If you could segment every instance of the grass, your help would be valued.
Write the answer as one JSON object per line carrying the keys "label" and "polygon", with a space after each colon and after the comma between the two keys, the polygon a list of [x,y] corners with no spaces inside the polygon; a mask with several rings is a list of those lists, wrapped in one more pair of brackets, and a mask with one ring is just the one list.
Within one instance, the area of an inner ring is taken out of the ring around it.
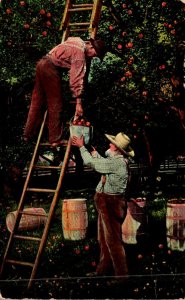
{"label": "grass", "polygon": [[[88,188],[84,189],[79,186],[74,186],[71,190],[66,184],[65,189],[62,193],[57,205],[43,256],[37,273],[37,277],[29,293],[26,292],[29,275],[28,269],[17,267],[18,266],[11,267],[5,272],[6,278],[1,283],[0,289],[3,297],[20,298],[27,296],[33,298],[78,299],[106,298],[107,299],[125,298],[140,299],[179,299],[185,297],[185,255],[183,251],[173,251],[168,248],[166,237],[165,218],[165,204],[168,196],[158,193],[156,197],[156,201],[150,203],[147,212],[149,218],[144,230],[144,234],[137,236],[137,244],[124,244],[128,262],[130,276],[125,284],[116,286],[109,286],[108,283],[111,277],[90,278],[86,277],[86,273],[95,271],[99,256],[99,248],[97,240],[97,215],[93,200],[94,189],[96,181],[90,182]],[[88,224],[87,234],[85,239],[72,241],[64,239],[62,225],[62,203],[63,199],[71,199],[73,198],[87,198]],[[6,227],[6,217],[9,212],[15,210],[17,205],[15,199],[7,199],[6,202],[1,199],[1,220],[0,227],[1,231],[0,242],[0,260],[1,262],[9,237],[9,233]],[[13,254],[17,259],[30,260],[34,259],[37,251],[36,247],[30,243],[19,243],[15,245]],[[39,200],[35,195],[31,200],[31,206],[41,206],[48,212],[51,201],[51,196],[44,198],[44,194]],[[37,230],[33,235],[39,235],[43,228]],[[77,184],[74,180],[73,185]]]}

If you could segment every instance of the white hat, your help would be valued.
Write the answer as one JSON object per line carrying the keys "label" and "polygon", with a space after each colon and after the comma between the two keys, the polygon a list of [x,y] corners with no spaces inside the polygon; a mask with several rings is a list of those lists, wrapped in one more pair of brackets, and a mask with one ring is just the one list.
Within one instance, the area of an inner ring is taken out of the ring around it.
{"label": "white hat", "polygon": [[[130,142],[130,138],[126,135],[123,133],[121,132],[119,133],[115,136],[107,134],[104,135],[111,141],[112,145],[113,144],[120,150],[125,154],[129,156],[134,157],[135,155],[134,150],[129,146],[131,145],[129,145],[131,141]],[[128,148],[128,152],[127,150]]]}

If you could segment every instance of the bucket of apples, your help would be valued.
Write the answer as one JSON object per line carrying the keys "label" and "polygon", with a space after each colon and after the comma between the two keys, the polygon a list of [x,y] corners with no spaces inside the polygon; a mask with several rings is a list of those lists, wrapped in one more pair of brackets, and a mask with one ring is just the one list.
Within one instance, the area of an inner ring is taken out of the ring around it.
{"label": "bucket of apples", "polygon": [[70,121],[70,136],[72,137],[74,136],[81,137],[83,134],[84,138],[84,142],[85,144],[89,144],[90,140],[92,139],[93,131],[93,126],[92,128],[91,123],[84,117],[82,116],[77,118],[72,118],[74,119]]}

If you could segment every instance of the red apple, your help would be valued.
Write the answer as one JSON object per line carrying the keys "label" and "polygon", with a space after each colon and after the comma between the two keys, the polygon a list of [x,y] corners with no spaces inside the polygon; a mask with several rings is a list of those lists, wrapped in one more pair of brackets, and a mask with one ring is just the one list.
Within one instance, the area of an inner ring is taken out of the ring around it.
{"label": "red apple", "polygon": [[30,27],[30,25],[26,23],[27,24],[25,24],[22,26],[26,29],[29,29]]}
{"label": "red apple", "polygon": [[165,64],[159,66],[160,71],[161,70],[163,70],[167,67],[164,65]]}
{"label": "red apple", "polygon": [[127,34],[124,30],[122,33],[123,38],[126,34]]}
{"label": "red apple", "polygon": [[138,254],[138,259],[142,259],[143,258],[142,254]]}
{"label": "red apple", "polygon": [[47,21],[46,24],[49,28],[52,24],[50,21]]}
{"label": "red apple", "polygon": [[166,7],[167,5],[167,3],[166,2],[162,2],[162,7]]}
{"label": "red apple", "polygon": [[131,78],[132,76],[132,72],[130,71],[126,71],[125,76]]}
{"label": "red apple", "polygon": [[46,14],[47,18],[51,18],[51,16],[52,16],[50,12],[49,12]]}
{"label": "red apple", "polygon": [[133,47],[133,43],[132,42],[128,42],[126,45],[126,48],[132,48]]}
{"label": "red apple", "polygon": [[25,6],[26,5],[25,1],[20,1],[20,6]]}
{"label": "red apple", "polygon": [[147,91],[143,91],[142,94],[142,96],[146,97],[148,94],[148,92]]}
{"label": "red apple", "polygon": [[122,45],[120,44],[118,44],[117,48],[121,50],[122,49]]}
{"label": "red apple", "polygon": [[85,245],[84,248],[84,250],[88,251],[90,247],[88,246],[90,245]]}
{"label": "red apple", "polygon": [[42,15],[44,15],[46,13],[44,9],[41,9],[39,13]]}
{"label": "red apple", "polygon": [[132,57],[130,57],[127,63],[129,65],[133,64],[134,60],[134,58]]}
{"label": "red apple", "polygon": [[122,4],[122,6],[124,9],[128,7],[127,6],[126,4]]}
{"label": "red apple", "polygon": [[88,120],[86,123],[86,126],[90,126],[90,122]]}
{"label": "red apple", "polygon": [[11,14],[12,12],[11,8],[7,8],[6,11],[7,14]]}
{"label": "red apple", "polygon": [[110,25],[109,28],[110,32],[111,31],[114,29],[112,25]]}
{"label": "red apple", "polygon": [[45,38],[47,35],[47,31],[43,31],[42,34]]}
{"label": "red apple", "polygon": [[174,29],[169,32],[173,35],[177,34],[176,33],[175,29]]}
{"label": "red apple", "polygon": [[142,34],[144,33],[139,33],[138,37],[141,39],[142,39],[144,35]]}
{"label": "red apple", "polygon": [[12,45],[12,41],[11,40],[7,42],[7,44],[10,48]]}
{"label": "red apple", "polygon": [[128,10],[127,13],[128,15],[132,15],[132,10]]}
{"label": "red apple", "polygon": [[77,255],[80,254],[80,249],[75,249],[75,252]]}
{"label": "red apple", "polygon": [[127,79],[126,78],[124,75],[120,80],[123,82]]}

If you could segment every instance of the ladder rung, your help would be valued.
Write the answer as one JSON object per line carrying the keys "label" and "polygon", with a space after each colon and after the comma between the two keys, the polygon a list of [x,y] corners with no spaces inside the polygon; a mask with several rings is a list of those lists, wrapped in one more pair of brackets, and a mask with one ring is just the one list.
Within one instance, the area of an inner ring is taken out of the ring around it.
{"label": "ladder rung", "polygon": [[39,166],[34,166],[34,169],[38,170],[39,169],[61,169],[61,166],[45,166],[43,165],[41,166],[37,165]]}
{"label": "ladder rung", "polygon": [[28,236],[15,235],[13,236],[15,239],[26,240],[27,240],[39,242],[41,241],[41,238]]}
{"label": "ladder rung", "polygon": [[75,8],[76,6],[76,8],[79,7],[93,7],[93,4],[89,4],[91,3],[87,4],[72,4],[72,6],[70,6]]}
{"label": "ladder rung", "polygon": [[46,189],[32,188],[27,188],[27,191],[32,192],[40,192],[51,193],[55,193],[56,191],[57,190],[50,189]]}
{"label": "ladder rung", "polygon": [[79,8],[72,8],[67,11],[71,12],[76,12],[83,11],[92,10],[92,7],[83,7]]}
{"label": "ladder rung", "polygon": [[90,24],[90,22],[84,22],[80,23],[69,23],[69,26],[89,26]]}
{"label": "ladder rung", "polygon": [[4,262],[11,264],[20,265],[25,266],[29,266],[33,268],[34,264],[32,263],[21,261],[19,261],[8,259]]}
{"label": "ladder rung", "polygon": [[[48,142],[43,143],[45,142],[41,143],[38,145],[43,146],[50,146],[52,145]],[[59,145],[62,146],[66,146],[68,144],[68,140],[63,140],[63,143]]]}
{"label": "ladder rung", "polygon": [[71,29],[70,32],[78,32],[87,31],[89,29],[87,28],[82,28],[80,29]]}
{"label": "ladder rung", "polygon": [[50,146],[52,145],[48,142],[44,142],[46,143],[41,143],[38,145],[43,146]]}

